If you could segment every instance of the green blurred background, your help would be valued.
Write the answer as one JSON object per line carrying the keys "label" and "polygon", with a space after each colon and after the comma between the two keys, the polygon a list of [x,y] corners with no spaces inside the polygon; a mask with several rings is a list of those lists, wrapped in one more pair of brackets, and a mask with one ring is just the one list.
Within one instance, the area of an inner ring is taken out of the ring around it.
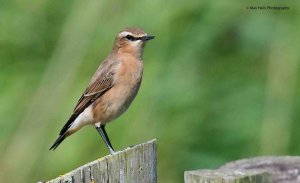
{"label": "green blurred background", "polygon": [[[115,34],[125,27],[136,26],[144,28],[148,33],[157,37],[146,46],[144,56],[145,66],[143,82],[139,94],[127,112],[113,123],[108,125],[107,129],[113,144],[117,150],[155,138],[158,142],[158,180],[163,183],[176,183],[183,182],[183,171],[201,168],[215,168],[231,160],[261,155],[300,155],[300,115],[299,84],[300,32],[299,1],[266,1],[256,0],[250,1],[218,0],[208,1],[180,0],[164,1],[154,0],[148,1],[128,0],[124,1],[92,0],[33,1],[11,0],[0,0],[0,177],[0,182],[36,182],[40,180],[48,180],[88,162],[109,154],[97,131],[92,127],[85,128],[69,138],[54,152],[48,150],[71,113],[74,106],[100,62],[111,50]],[[247,5],[281,5],[290,7],[289,11],[253,10],[246,10]]]}

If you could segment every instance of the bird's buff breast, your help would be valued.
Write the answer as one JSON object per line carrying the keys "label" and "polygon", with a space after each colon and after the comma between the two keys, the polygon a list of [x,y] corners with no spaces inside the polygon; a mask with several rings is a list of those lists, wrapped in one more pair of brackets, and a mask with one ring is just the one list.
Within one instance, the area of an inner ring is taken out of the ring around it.
{"label": "bird's buff breast", "polygon": [[140,87],[142,77],[143,67],[142,62],[138,60],[138,63],[127,63],[120,66],[118,74],[116,74],[116,81],[113,87],[109,90],[94,103],[94,119],[95,123],[101,122],[101,124],[105,124],[115,119],[127,110],[133,100],[136,96]]}

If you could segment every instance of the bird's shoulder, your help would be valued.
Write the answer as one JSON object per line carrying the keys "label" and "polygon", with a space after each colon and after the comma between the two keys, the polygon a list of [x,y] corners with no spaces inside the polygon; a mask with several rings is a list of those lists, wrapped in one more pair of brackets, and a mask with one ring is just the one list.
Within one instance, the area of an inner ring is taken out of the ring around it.
{"label": "bird's shoulder", "polygon": [[116,73],[118,68],[120,65],[120,60],[118,58],[114,57],[108,56],[99,66],[98,68],[92,77],[92,78],[88,86],[89,87],[95,83],[95,82],[100,81],[106,78],[106,77],[110,77],[110,76],[115,74]]}
{"label": "bird's shoulder", "polygon": [[102,95],[114,85],[114,80],[115,74],[119,65],[120,64],[118,60],[112,57],[108,57],[102,62],[96,71],[91,80],[89,84],[78,101],[76,106],[74,109],[74,113],[81,113],[87,106],[93,102]]}

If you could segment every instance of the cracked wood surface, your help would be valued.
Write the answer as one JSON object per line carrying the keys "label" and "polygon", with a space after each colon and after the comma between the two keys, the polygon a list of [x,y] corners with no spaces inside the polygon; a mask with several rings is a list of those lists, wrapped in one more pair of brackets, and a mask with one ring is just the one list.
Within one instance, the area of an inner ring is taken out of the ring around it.
{"label": "cracked wood surface", "polygon": [[134,146],[117,152],[113,155],[108,155],[104,157],[84,165],[64,175],[52,180],[48,181],[50,183],[81,183],[85,182],[94,183],[113,183],[117,182],[124,183],[157,183],[157,171],[156,148],[156,140],[152,140],[145,143]]}
{"label": "cracked wood surface", "polygon": [[203,170],[185,171],[185,183],[204,183],[208,182],[219,183],[300,183],[300,157],[286,156],[275,156],[271,157],[259,157],[253,158],[234,161],[226,164],[215,170]]}

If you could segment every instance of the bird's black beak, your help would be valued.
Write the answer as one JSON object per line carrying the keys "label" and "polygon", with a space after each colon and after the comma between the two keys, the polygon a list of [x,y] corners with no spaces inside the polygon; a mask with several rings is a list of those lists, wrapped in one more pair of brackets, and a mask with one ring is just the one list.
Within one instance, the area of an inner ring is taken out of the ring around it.
{"label": "bird's black beak", "polygon": [[142,41],[147,41],[155,38],[155,36],[144,36],[140,38]]}

